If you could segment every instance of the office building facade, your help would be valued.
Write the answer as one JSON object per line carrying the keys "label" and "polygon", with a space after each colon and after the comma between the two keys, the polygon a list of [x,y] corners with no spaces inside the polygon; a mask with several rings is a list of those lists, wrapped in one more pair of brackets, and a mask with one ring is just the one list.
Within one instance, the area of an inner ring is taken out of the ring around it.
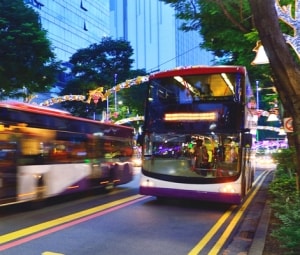
{"label": "office building facade", "polygon": [[24,0],[25,3],[39,13],[43,28],[48,31],[48,37],[52,43],[54,51],[58,59],[67,62],[69,59],[78,49],[85,48],[94,43],[99,43],[104,36],[109,36],[110,32],[109,15],[109,0],[37,0]]}
{"label": "office building facade", "polygon": [[177,66],[198,65],[209,65],[213,63],[213,56],[207,51],[200,49],[201,37],[197,32],[185,32],[180,30],[181,21],[175,18],[175,9],[158,0],[137,0],[133,1],[123,0],[110,0],[110,31],[113,38],[123,38],[131,43],[134,50],[134,69],[144,69],[148,72],[173,68]]}
{"label": "office building facade", "polygon": [[213,56],[207,51],[200,49],[201,37],[197,32],[185,32],[180,30],[181,21],[175,18],[175,9],[158,0],[78,0],[24,0],[24,2],[35,9],[40,15],[43,28],[48,31],[48,36],[52,43],[53,48],[58,60],[65,62],[79,49],[88,47],[91,44],[100,42],[103,37],[110,36],[116,39],[122,38],[129,41],[134,51],[133,60],[134,58],[133,69],[144,69],[148,72],[173,68],[177,66],[200,65],[208,65],[213,63]]}

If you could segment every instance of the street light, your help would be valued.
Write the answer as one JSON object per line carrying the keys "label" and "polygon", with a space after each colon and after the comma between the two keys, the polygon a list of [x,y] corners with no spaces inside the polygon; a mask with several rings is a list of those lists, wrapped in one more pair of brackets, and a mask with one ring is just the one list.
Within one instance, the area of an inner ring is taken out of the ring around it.
{"label": "street light", "polygon": [[115,99],[114,97],[115,101],[115,110],[117,113],[117,87],[116,89],[117,81],[117,74],[114,74],[114,82],[115,86],[114,95]]}
{"label": "street light", "polygon": [[260,81],[256,80],[256,106],[258,110],[259,108],[259,82]]}

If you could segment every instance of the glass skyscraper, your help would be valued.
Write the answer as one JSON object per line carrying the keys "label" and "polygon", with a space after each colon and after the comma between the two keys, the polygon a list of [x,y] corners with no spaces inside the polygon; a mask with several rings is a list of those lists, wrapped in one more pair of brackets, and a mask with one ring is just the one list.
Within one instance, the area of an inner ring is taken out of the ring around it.
{"label": "glass skyscraper", "polygon": [[53,47],[58,59],[67,62],[72,54],[73,54],[79,49],[88,47],[91,44],[100,42],[104,36],[110,36],[117,39],[122,38],[129,41],[134,51],[134,60],[133,69],[144,69],[149,72],[157,70],[163,70],[173,68],[177,66],[198,65],[208,65],[212,63],[213,58],[211,54],[199,48],[201,38],[197,32],[184,32],[179,30],[180,20],[175,18],[175,10],[171,7],[158,0],[58,0],[24,0],[24,2],[35,9],[40,15],[43,28],[48,31],[48,36],[52,43]]}
{"label": "glass skyscraper", "polygon": [[66,62],[78,49],[85,48],[91,44],[100,42],[102,37],[110,35],[109,13],[109,0],[25,0],[23,1],[39,13],[43,28],[48,31],[48,35],[58,59]]}
{"label": "glass skyscraper", "polygon": [[134,57],[135,61],[134,66],[135,69],[144,69],[150,72],[156,70],[163,70],[173,68],[177,66],[202,65],[207,65],[212,64],[213,58],[212,54],[199,48],[201,40],[199,33],[195,32],[184,32],[179,29],[181,21],[175,18],[175,9],[157,0],[110,0],[110,9],[111,27],[110,31],[112,36],[116,38],[123,38],[130,42],[134,50]]}

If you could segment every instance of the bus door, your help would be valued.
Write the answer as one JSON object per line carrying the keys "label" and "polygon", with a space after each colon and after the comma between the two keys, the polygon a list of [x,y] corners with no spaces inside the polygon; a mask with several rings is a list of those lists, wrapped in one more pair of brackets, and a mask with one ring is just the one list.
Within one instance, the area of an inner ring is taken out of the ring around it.
{"label": "bus door", "polygon": [[16,200],[17,192],[17,166],[16,162],[17,146],[15,142],[9,142],[8,140],[4,140],[0,138],[0,204],[5,203],[12,202]]}

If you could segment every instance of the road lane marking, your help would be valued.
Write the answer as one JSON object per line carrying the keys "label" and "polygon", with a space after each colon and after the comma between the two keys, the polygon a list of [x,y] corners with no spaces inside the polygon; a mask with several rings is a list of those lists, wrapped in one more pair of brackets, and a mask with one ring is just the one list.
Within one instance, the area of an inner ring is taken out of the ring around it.
{"label": "road lane marking", "polygon": [[[208,254],[209,255],[217,254],[227,240],[233,230],[246,210],[248,206],[253,199],[261,185],[264,180],[268,174],[265,170],[257,179],[254,183],[255,187],[254,191],[250,195],[244,202],[241,207],[231,221],[229,225],[223,233],[222,235]],[[237,207],[236,205],[232,205],[221,217],[210,230],[192,250],[187,255],[198,255],[212,238],[223,225],[225,222]]]}
{"label": "road lane marking", "polygon": [[217,254],[219,251],[223,246],[234,229],[245,212],[249,205],[253,200],[265,178],[268,176],[267,171],[265,171],[260,177],[259,183],[256,185],[254,190],[246,200],[241,206],[238,211],[233,218],[219,239],[215,244],[211,251],[211,252],[207,254],[210,255]]}
{"label": "road lane marking", "polygon": [[227,210],[217,222],[210,230],[201,240],[188,254],[189,255],[197,255],[206,245],[212,238],[221,227],[224,223],[230,216],[234,210],[237,206],[233,205]]}
{"label": "road lane marking", "polygon": [[228,238],[235,228],[251,202],[253,201],[253,199],[257,193],[266,177],[268,176],[268,172],[264,171],[262,175],[260,177],[259,183],[256,185],[254,190],[246,200],[241,206],[238,211],[233,218],[219,239],[208,254],[208,255],[212,255],[217,254],[224,245]]}
{"label": "road lane marking", "polygon": [[136,195],[118,200],[102,205],[82,211],[65,216],[57,219],[52,220],[29,227],[13,232],[1,236],[0,241],[0,251],[8,249],[12,247],[35,239],[74,225],[100,216],[105,214],[127,206],[136,203],[149,197],[141,195]]}

